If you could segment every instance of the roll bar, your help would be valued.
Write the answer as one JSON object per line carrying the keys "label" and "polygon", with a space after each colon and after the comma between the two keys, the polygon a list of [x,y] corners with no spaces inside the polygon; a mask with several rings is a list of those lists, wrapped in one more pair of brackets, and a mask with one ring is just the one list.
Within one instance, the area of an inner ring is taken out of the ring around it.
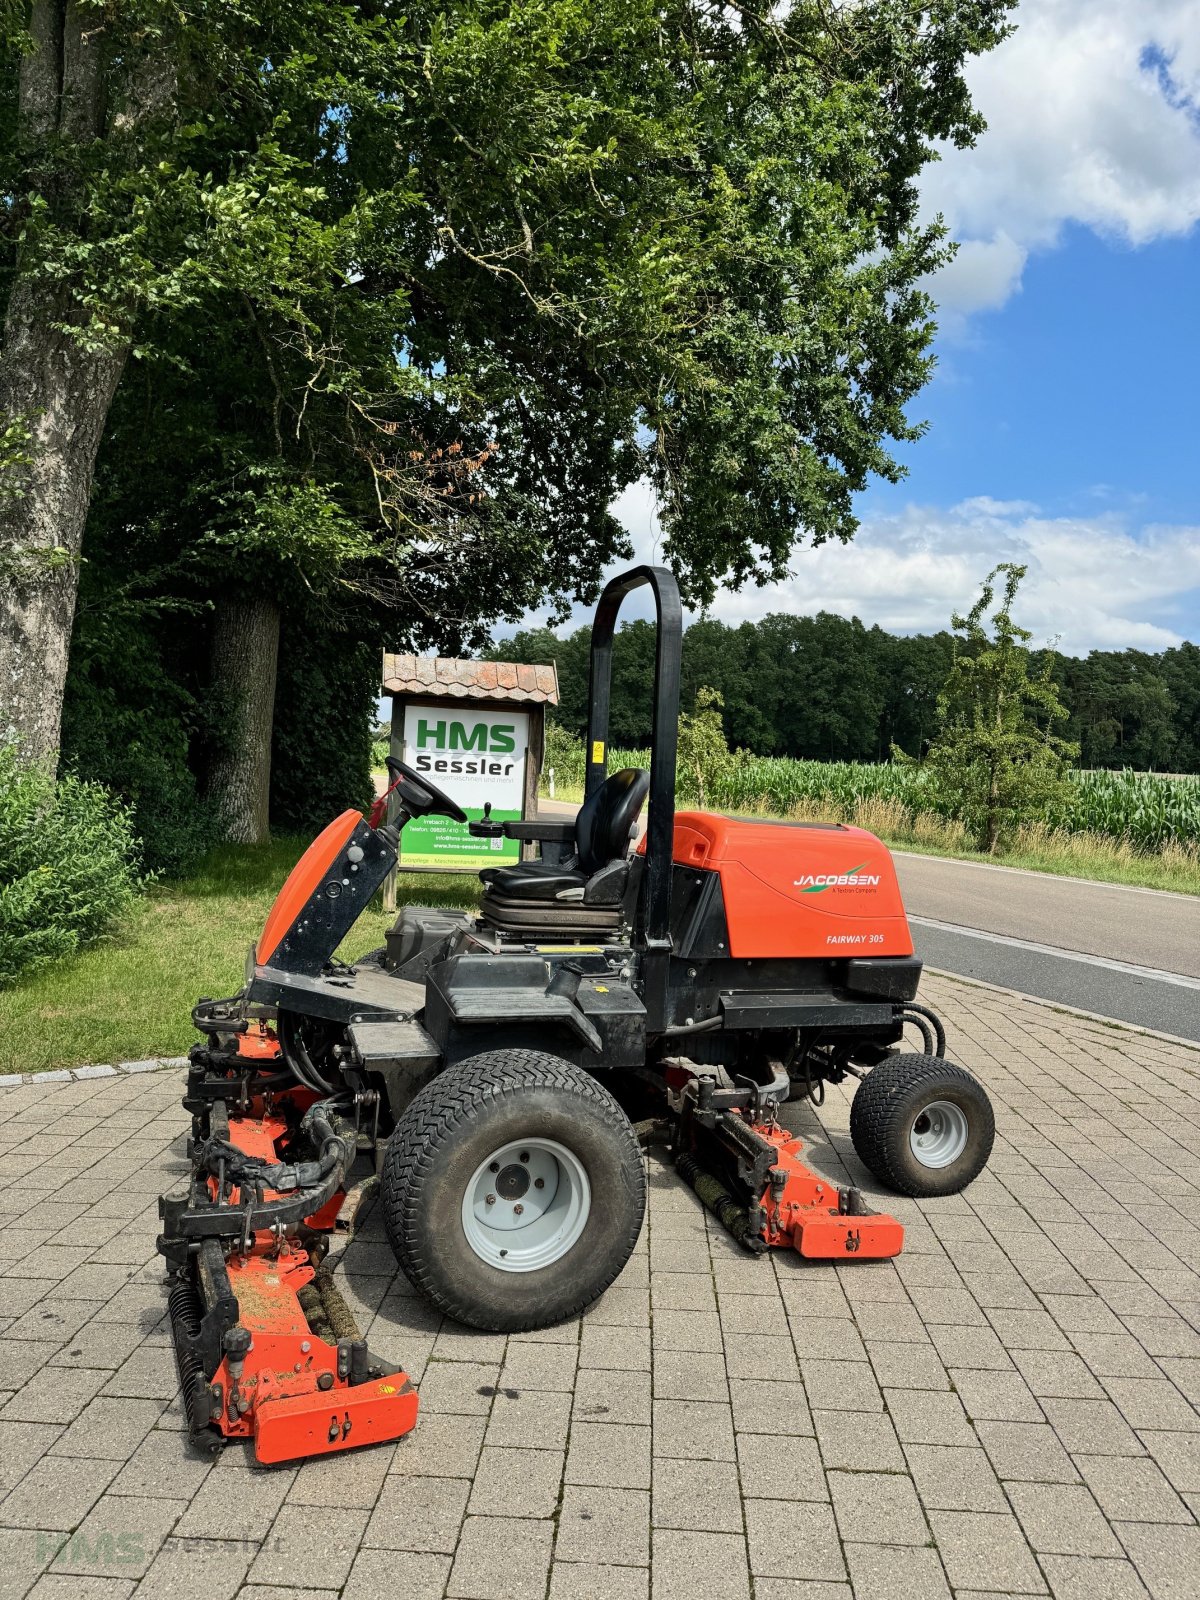
{"label": "roll bar", "polygon": [[657,1030],[665,1024],[667,965],[670,949],[670,919],[682,629],[682,607],[676,578],[666,567],[640,565],[612,579],[601,594],[592,628],[585,789],[587,799],[606,781],[610,706],[612,645],[617,614],[626,595],[646,584],[654,595],[657,619],[648,827],[639,942],[646,952],[644,995],[650,1029]]}

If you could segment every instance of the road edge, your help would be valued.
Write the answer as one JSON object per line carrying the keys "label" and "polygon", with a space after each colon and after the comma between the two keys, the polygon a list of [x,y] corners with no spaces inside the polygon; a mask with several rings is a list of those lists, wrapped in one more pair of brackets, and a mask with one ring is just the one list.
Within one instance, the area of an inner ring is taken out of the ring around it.
{"label": "road edge", "polygon": [[1127,1032],[1182,1046],[1200,1055],[1200,1042],[1162,1031],[1149,1028],[1051,1000],[1009,987],[992,984],[982,980],[931,966],[924,966],[924,973],[964,986],[1014,998],[1041,1006],[1061,1014],[1071,1015],[1099,1023],[1111,1030]]}

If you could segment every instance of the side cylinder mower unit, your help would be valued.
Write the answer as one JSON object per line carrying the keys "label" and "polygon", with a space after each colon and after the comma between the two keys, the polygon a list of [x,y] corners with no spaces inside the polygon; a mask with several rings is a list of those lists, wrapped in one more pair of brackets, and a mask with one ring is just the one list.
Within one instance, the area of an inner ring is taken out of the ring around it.
{"label": "side cylinder mower unit", "polygon": [[371,1354],[350,1310],[323,1262],[343,1204],[348,1171],[357,1149],[357,1133],[344,1105],[298,1086],[284,1066],[273,1028],[222,1017],[203,1003],[196,1010],[200,1026],[232,1030],[192,1049],[185,1106],[194,1116],[188,1150],[192,1169],[186,1193],[159,1199],[163,1228],[156,1244],[172,1276],[168,1308],[190,1434],[216,1449],[227,1439],[252,1439],[259,1462],[276,1463],[397,1439],[417,1421],[417,1393],[403,1371]]}

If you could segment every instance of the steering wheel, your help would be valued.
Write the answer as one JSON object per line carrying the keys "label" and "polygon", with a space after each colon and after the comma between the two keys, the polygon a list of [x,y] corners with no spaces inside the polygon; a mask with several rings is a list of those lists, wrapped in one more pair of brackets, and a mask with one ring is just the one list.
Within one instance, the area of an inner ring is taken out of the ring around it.
{"label": "steering wheel", "polygon": [[459,823],[466,823],[468,819],[461,807],[420,773],[394,757],[388,756],[384,763],[397,784],[400,797],[407,811],[414,817],[436,814],[443,815]]}

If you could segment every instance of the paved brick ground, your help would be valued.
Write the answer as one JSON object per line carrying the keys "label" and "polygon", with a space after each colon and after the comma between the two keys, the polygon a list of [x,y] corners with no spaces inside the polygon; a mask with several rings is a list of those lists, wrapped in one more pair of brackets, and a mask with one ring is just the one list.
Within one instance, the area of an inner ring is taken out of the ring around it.
{"label": "paved brick ground", "polygon": [[[652,1168],[650,1224],[620,1283],[578,1324],[505,1340],[442,1324],[396,1275],[384,1240],[370,1227],[345,1253],[341,1278],[375,1349],[405,1363],[421,1387],[422,1421],[409,1441],[294,1470],[259,1471],[236,1449],[213,1465],[190,1454],[182,1431],[160,1274],[153,1253],[156,1195],[182,1172],[178,1074],[161,1072],[0,1090],[0,1135],[7,1181],[0,1196],[0,1597],[276,1600],[302,1594],[474,1600],[813,1600],[1047,1594],[1066,1600],[1189,1600],[1200,1591],[1200,1053],[941,978],[927,992],[948,1018],[956,1055],[984,1078],[996,1101],[1000,1134],[990,1169],[965,1196],[923,1206],[891,1201],[908,1226],[907,1252],[894,1264],[829,1267],[743,1256],[660,1166]],[[848,1143],[846,1100],[830,1096],[813,1160],[862,1178]]]}

